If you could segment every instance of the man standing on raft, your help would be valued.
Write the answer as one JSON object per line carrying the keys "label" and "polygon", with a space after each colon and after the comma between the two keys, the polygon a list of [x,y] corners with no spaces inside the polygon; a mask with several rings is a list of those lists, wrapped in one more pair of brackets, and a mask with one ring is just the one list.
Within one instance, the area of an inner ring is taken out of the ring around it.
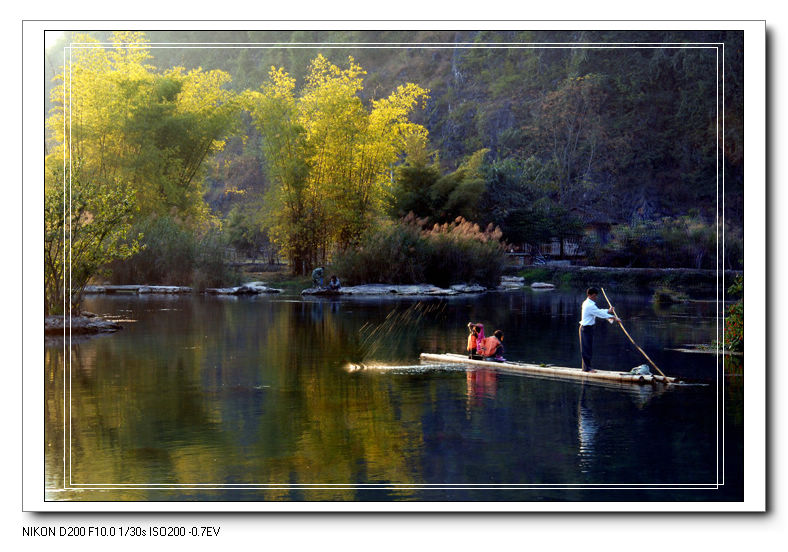
{"label": "man standing on raft", "polygon": [[581,319],[579,329],[579,335],[582,363],[582,370],[586,372],[592,372],[591,364],[593,344],[593,331],[596,318],[609,319],[613,321],[621,321],[613,313],[613,308],[606,310],[598,308],[595,302],[599,292],[597,288],[591,287],[587,289],[587,298],[582,304],[582,308]]}

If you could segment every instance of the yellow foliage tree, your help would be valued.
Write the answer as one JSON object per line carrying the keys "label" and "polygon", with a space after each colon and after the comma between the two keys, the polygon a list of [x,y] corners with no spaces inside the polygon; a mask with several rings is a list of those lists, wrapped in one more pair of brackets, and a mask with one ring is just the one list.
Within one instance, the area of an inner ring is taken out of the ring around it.
{"label": "yellow foliage tree", "polygon": [[245,95],[246,104],[263,139],[268,173],[275,185],[267,198],[268,212],[267,223],[274,238],[291,262],[294,272],[306,273],[310,267],[324,262],[332,249],[356,244],[390,200],[392,168],[408,141],[416,137],[426,141],[427,129],[410,121],[410,115],[428,98],[428,91],[413,83],[400,86],[387,98],[371,101],[367,108],[359,95],[363,88],[364,71],[350,56],[346,68],[342,69],[320,55],[312,61],[303,91],[296,97],[295,80],[280,68],[271,68],[268,81],[258,90]]}

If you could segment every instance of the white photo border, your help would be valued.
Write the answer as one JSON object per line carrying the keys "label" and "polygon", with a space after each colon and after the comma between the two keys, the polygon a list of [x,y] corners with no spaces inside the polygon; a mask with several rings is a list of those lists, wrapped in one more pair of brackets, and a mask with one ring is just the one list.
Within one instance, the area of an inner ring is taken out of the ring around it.
{"label": "white photo border", "polygon": [[[753,243],[763,244],[764,228],[753,221],[763,220],[757,212],[765,206],[765,167],[762,162],[759,167],[759,152],[766,151],[762,136],[759,142],[757,130],[765,125],[764,25],[758,22],[512,22],[512,21],[481,22],[369,22],[369,29],[389,28],[399,30],[406,25],[410,29],[435,29],[437,23],[441,30],[558,29],[557,24],[567,31],[581,27],[590,30],[643,30],[651,25],[663,24],[664,27],[652,27],[656,30],[742,30],[745,34],[745,142],[750,153],[745,167],[745,181],[764,184],[745,186],[745,232],[747,249],[748,282],[757,282],[748,286],[748,365],[757,367],[748,373],[745,387],[745,499],[743,503],[683,503],[684,502],[644,503],[592,502],[572,503],[568,508],[561,504],[531,503],[438,502],[429,504],[363,503],[367,511],[373,504],[381,508],[372,508],[375,511],[484,511],[486,503],[494,511],[628,511],[633,505],[639,505],[643,511],[759,511],[765,507],[765,442],[763,440],[764,408],[756,400],[762,398],[765,380],[765,343],[759,343],[757,337],[765,334],[758,326],[764,324],[763,307],[766,301],[759,296],[757,289],[763,290],[764,286],[756,287],[759,280],[765,280],[765,270],[762,248],[753,247]],[[226,505],[229,511],[357,511],[360,507],[355,503],[152,503],[148,507],[139,503],[125,504],[111,501],[111,509],[117,511],[222,511],[217,504]],[[33,316],[25,317],[24,374],[25,399],[24,419],[25,437],[25,457],[43,442],[43,417],[37,429],[30,395],[38,394],[38,401],[42,400],[43,372],[40,368],[44,364],[34,362],[36,355],[28,340],[33,341],[34,332],[40,332],[40,320]],[[34,188],[42,188],[43,168],[41,167],[38,145],[39,135],[29,130],[24,133],[25,251],[41,250],[42,232],[37,232],[41,239],[35,241],[36,233],[28,231],[31,212],[37,216],[39,224],[43,215],[34,208],[43,204],[42,190],[37,194],[30,192]],[[260,22],[247,29],[242,26],[251,22],[188,22],[189,29],[194,29],[195,23],[205,24],[205,30],[273,30],[294,28],[320,30],[358,28],[358,22],[286,22],[261,29]],[[96,509],[93,503],[38,502],[27,480],[31,474],[26,472],[24,488],[25,508],[38,511],[83,511]],[[25,259],[25,311],[36,312],[36,309],[27,307],[43,303],[42,286],[35,288],[36,272],[40,273],[43,261],[36,268],[29,255]],[[105,28],[103,22],[85,22],[82,28],[100,29],[154,30],[157,24],[161,28],[172,29],[172,22],[110,22]],[[503,487],[475,486],[475,485],[451,486],[445,488],[585,488],[599,485],[564,486],[564,485],[508,485]],[[347,486],[330,486],[330,488],[444,488],[437,485],[381,486],[349,484]],[[43,475],[43,455],[36,463],[25,461],[25,466],[40,465],[42,470],[38,473],[39,492],[44,495],[39,485]],[[274,488],[271,485],[252,486],[252,485],[237,486],[221,486],[222,489]],[[49,22],[37,22],[38,30],[52,28]],[[39,103],[34,103],[39,120],[44,119]],[[36,49],[38,63],[43,59],[40,48],[28,48],[28,51]],[[25,123],[25,129],[36,129],[33,123]],[[299,488],[319,488],[306,484],[298,485]],[[28,109],[25,109],[26,122],[35,120],[28,116]],[[37,378],[42,384],[35,388],[36,372],[40,377]],[[35,97],[35,87],[25,97]],[[27,63],[27,53],[25,55],[25,67],[37,67]],[[606,488],[626,488],[619,485],[605,486]],[[192,488],[181,484],[170,488]],[[710,488],[701,484],[689,488]],[[28,140],[38,146],[34,149],[28,144]],[[750,468],[761,466],[761,473]],[[40,95],[44,88],[41,84],[37,93]],[[28,88],[28,77],[22,85]],[[91,488],[80,485],[70,488]],[[688,489],[684,484],[675,488]],[[44,129],[43,120],[38,129]],[[27,69],[27,76],[34,71]],[[138,485],[130,488],[146,488]],[[42,438],[35,441],[36,434]],[[40,352],[40,341],[36,345]]]}

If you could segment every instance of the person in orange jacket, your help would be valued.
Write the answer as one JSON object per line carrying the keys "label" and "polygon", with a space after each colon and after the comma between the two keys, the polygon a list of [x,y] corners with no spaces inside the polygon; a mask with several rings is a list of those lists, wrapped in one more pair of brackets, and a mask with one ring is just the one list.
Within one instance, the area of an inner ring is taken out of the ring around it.
{"label": "person in orange jacket", "polygon": [[505,360],[503,357],[504,348],[502,343],[503,337],[503,332],[500,330],[496,330],[493,335],[485,339],[484,346],[484,360],[491,361],[502,362]]}
{"label": "person in orange jacket", "polygon": [[466,350],[468,354],[468,359],[474,359],[479,360],[483,357],[478,354],[477,350],[478,346],[479,334],[479,327],[475,324],[469,321],[468,325],[469,333]]}
{"label": "person in orange jacket", "polygon": [[485,355],[485,351],[484,347],[485,341],[484,325],[480,323],[475,324],[476,332],[476,354],[478,357],[478,359],[482,359]]}

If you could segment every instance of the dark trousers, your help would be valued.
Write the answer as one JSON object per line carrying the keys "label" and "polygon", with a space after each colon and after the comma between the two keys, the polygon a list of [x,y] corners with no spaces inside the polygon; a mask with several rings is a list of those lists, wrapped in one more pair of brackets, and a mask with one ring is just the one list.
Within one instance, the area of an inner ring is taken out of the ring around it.
{"label": "dark trousers", "polygon": [[594,325],[585,326],[581,325],[579,327],[579,337],[582,362],[582,366],[583,370],[591,370],[591,363],[593,347],[593,335]]}

